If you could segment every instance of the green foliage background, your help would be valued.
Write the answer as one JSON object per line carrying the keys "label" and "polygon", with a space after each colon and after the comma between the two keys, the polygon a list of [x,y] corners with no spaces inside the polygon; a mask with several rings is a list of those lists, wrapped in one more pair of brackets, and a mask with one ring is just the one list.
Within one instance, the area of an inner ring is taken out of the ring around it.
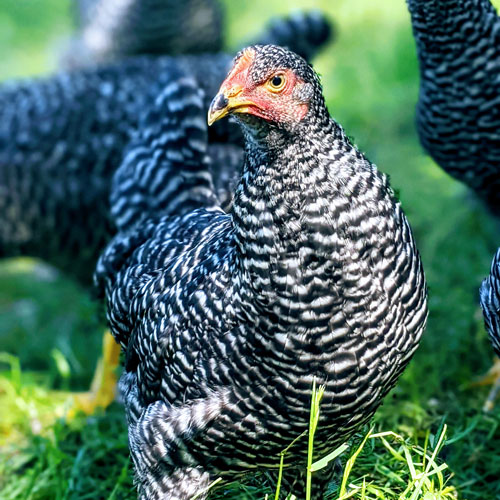
{"label": "green foliage background", "polygon": [[[500,498],[500,408],[486,417],[479,412],[488,389],[468,388],[470,381],[486,371],[494,357],[478,309],[477,290],[482,278],[488,274],[491,259],[500,241],[497,224],[463,186],[450,178],[421,151],[414,128],[414,111],[418,90],[418,70],[409,16],[404,0],[342,0],[330,1],[226,0],[229,49],[234,50],[256,33],[270,16],[286,13],[295,8],[322,8],[336,24],[336,39],[314,63],[321,76],[330,111],[370,159],[389,175],[411,222],[425,266],[430,296],[430,317],[422,345],[401,380],[377,415],[376,424],[379,429],[396,431],[419,443],[428,429],[435,430],[444,416],[448,424],[451,441],[442,452],[454,475],[452,482],[461,498],[484,500]],[[130,487],[126,463],[125,434],[105,430],[120,424],[121,408],[110,411],[104,421],[96,419],[71,429],[60,423],[51,430],[48,442],[38,435],[28,415],[44,401],[51,408],[37,387],[81,389],[87,387],[99,350],[102,327],[99,310],[86,293],[58,273],[26,258],[0,263],[0,349],[16,358],[2,357],[0,384],[0,443],[5,442],[0,464],[0,498],[86,498],[83,491],[94,491],[92,498],[109,498],[125,498]],[[58,51],[71,30],[68,0],[1,0],[0,13],[0,80],[43,74],[56,68]],[[78,481],[70,484],[66,473],[35,494],[18,471],[28,469],[60,467],[66,456]],[[84,479],[95,474],[95,452],[102,444],[124,458],[120,469],[109,469],[112,487],[104,481],[89,486]],[[388,453],[378,453],[371,449],[366,456],[358,476],[384,466]],[[83,451],[78,467],[73,454]],[[22,365],[22,375],[15,368],[18,359]],[[57,455],[61,461],[50,462]]]}

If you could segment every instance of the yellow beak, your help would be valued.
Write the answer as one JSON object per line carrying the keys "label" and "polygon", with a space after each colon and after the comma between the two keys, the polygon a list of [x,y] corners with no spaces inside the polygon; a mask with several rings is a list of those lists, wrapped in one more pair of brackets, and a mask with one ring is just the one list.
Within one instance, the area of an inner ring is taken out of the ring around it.
{"label": "yellow beak", "polygon": [[243,88],[236,86],[226,90],[221,89],[212,101],[209,109],[207,121],[209,126],[218,120],[231,113],[244,113],[248,112],[250,106],[257,106],[252,101],[240,98]]}
{"label": "yellow beak", "polygon": [[222,91],[216,95],[212,101],[209,109],[207,121],[209,126],[210,126],[216,121],[227,115],[229,112],[228,106],[229,104],[229,100]]}

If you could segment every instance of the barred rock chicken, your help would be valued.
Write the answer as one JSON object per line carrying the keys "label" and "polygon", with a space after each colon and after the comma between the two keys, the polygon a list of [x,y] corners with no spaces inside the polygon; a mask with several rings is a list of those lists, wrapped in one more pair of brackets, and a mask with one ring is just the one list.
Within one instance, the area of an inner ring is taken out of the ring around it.
{"label": "barred rock chicken", "polygon": [[480,196],[494,214],[500,215],[500,19],[489,0],[408,0],[417,47],[421,76],[419,100],[417,107],[417,129],[423,146],[438,164],[452,176],[464,182]]}
{"label": "barred rock chicken", "polygon": [[[438,164],[451,175],[467,184],[480,197],[495,216],[500,216],[500,19],[489,0],[408,0],[420,66],[420,93],[417,108],[417,128],[422,145]],[[488,374],[478,384],[492,383],[500,384],[500,362],[497,361]]]}
{"label": "barred rock chicken", "polygon": [[181,2],[174,0],[75,0],[75,17],[80,34],[72,41],[69,48],[63,56],[63,66],[72,68],[93,63],[103,63],[121,59],[127,56],[161,54],[214,53],[223,49],[223,12],[218,0],[185,0]]}
{"label": "barred rock chicken", "polygon": [[[495,352],[500,358],[500,248],[496,254],[492,262],[490,275],[483,281],[480,290],[480,301],[485,321],[486,328],[492,343]],[[496,398],[500,390],[500,378],[496,380],[483,409],[487,411],[492,409]]]}
{"label": "barred rock chicken", "polygon": [[[385,178],[353,145],[326,109],[318,76],[302,58],[284,48],[268,45],[250,47],[241,52],[212,102],[208,120],[210,124],[232,113],[242,128],[245,139],[244,164],[230,214],[222,211],[213,192],[202,97],[194,83],[177,81],[164,95],[134,146],[126,152],[124,175],[133,175],[133,165],[147,181],[143,183],[174,197],[163,211],[141,203],[142,194],[130,186],[115,193],[115,202],[125,216],[122,229],[99,260],[96,277],[99,287],[105,290],[111,331],[127,353],[120,386],[128,417],[130,446],[141,500],[206,498],[204,491],[217,476],[229,481],[250,470],[278,466],[280,453],[308,429],[312,381],[325,385],[315,447],[318,456],[344,442],[372,416],[413,355],[427,320],[426,287],[420,259],[407,221]],[[306,435],[287,451],[285,480],[298,498],[304,498]],[[322,498],[329,476],[315,477],[313,498]],[[187,147],[171,155],[171,144],[182,141]]]}
{"label": "barred rock chicken", "polygon": [[[110,214],[111,180],[122,159],[123,151],[134,136],[139,125],[165,86],[186,74],[195,80],[205,96],[207,107],[231,61],[230,55],[220,54],[199,56],[135,58],[96,69],[81,70],[41,80],[0,85],[0,257],[27,255],[41,258],[79,280],[84,285],[90,284],[98,256],[116,230]],[[209,152],[212,159],[212,172],[218,196],[224,207],[230,206],[233,188],[233,176],[238,174],[242,157],[242,138],[238,127],[223,125],[210,133]],[[296,37],[301,48],[304,40],[311,40],[307,47],[308,57],[329,39],[326,18],[314,13],[304,15],[301,23],[295,18],[276,21],[271,25],[270,30],[279,23],[292,25],[292,29],[276,32],[276,40],[294,47]],[[98,393],[99,405],[105,406],[113,396],[113,390],[105,389],[104,401]],[[105,359],[117,359],[111,343],[106,342]],[[94,402],[80,403],[86,411],[93,411]],[[153,192],[149,201],[159,207],[160,201]],[[183,142],[175,143],[173,154],[184,147]],[[270,35],[265,33],[261,37],[268,39]],[[111,385],[103,380],[104,387]]]}

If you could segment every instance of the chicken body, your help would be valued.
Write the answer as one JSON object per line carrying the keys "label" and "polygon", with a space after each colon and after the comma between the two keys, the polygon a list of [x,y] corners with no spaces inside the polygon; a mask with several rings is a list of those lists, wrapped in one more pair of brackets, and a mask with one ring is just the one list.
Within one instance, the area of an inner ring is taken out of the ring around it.
{"label": "chicken body", "polygon": [[[211,108],[209,118],[233,108],[245,135],[245,160],[230,214],[221,210],[212,192],[203,101],[194,85],[172,88],[169,93],[183,95],[182,99],[165,99],[161,122],[144,130],[136,147],[128,152],[125,165],[139,157],[149,178],[189,170],[189,177],[178,176],[178,187],[171,193],[183,193],[183,203],[174,203],[161,213],[146,208],[141,219],[131,216],[100,259],[96,279],[106,294],[111,331],[126,351],[126,364],[120,387],[127,411],[130,447],[141,499],[187,499],[202,492],[219,476],[228,481],[250,470],[279,466],[279,453],[299,438],[286,454],[285,483],[294,485],[294,494],[303,499],[310,400],[313,380],[325,385],[315,449],[317,457],[338,446],[369,420],[412,356],[424,329],[427,314],[425,277],[408,223],[384,176],[352,145],[339,125],[328,114],[317,75],[302,58],[284,49],[270,45],[252,47],[240,53]],[[184,137],[196,137],[182,155],[168,158],[169,142]],[[132,214],[140,211],[132,191],[117,194],[115,202]],[[291,82],[286,94],[265,90],[284,73]],[[313,498],[322,498],[329,476],[316,480]],[[256,98],[265,94],[268,108]],[[185,102],[182,111],[171,102]],[[164,156],[166,162],[145,161]]]}
{"label": "chicken body", "polygon": [[417,128],[423,147],[444,170],[473,189],[495,215],[500,215],[500,19],[489,0],[408,0],[420,66],[420,90],[417,108]]}
{"label": "chicken body", "polygon": [[128,56],[147,55],[173,55],[193,53],[215,53],[223,50],[223,10],[217,0],[185,0],[181,2],[174,0],[76,0],[74,5],[79,35],[73,39],[63,58],[63,66],[72,68],[98,63],[108,63]]}

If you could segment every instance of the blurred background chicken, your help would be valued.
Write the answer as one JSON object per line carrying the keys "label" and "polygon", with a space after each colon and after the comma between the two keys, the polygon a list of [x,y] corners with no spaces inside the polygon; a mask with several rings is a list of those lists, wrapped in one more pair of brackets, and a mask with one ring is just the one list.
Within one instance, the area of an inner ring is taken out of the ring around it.
{"label": "blurred background chicken", "polygon": [[[472,189],[495,217],[500,217],[500,18],[490,0],[408,0],[419,61],[420,73],[420,88],[417,109],[417,129],[422,145],[439,166]],[[500,360],[496,359],[487,376],[478,383],[483,384],[493,383],[494,387],[500,384]],[[492,394],[486,404],[490,406]]]}
{"label": "blurred background chicken", "polygon": [[185,0],[181,2],[173,0],[73,0],[73,10],[77,32],[63,53],[62,64],[68,68],[98,63],[99,64],[136,55],[206,53],[220,52],[224,47],[224,24],[223,9],[218,0]]}
{"label": "blurred background chicken", "polygon": [[417,129],[423,147],[446,172],[468,185],[486,204],[496,216],[500,214],[500,19],[490,0],[408,0],[420,66],[420,89],[417,110]]}

